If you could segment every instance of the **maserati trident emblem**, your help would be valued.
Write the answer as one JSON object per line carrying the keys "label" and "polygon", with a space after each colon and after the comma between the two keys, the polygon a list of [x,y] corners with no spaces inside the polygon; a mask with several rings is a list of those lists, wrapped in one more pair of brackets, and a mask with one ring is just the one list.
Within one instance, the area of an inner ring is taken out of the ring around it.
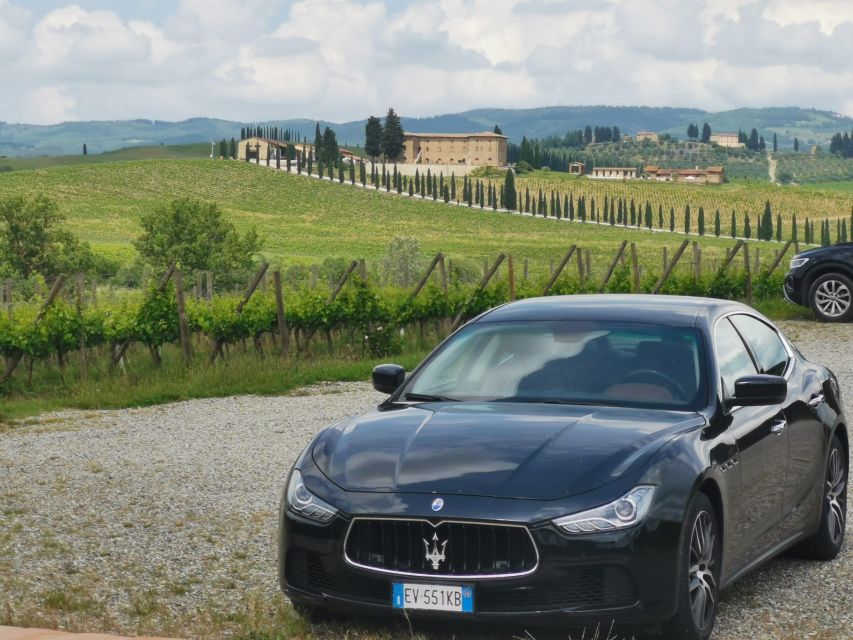
{"label": "maserati trident emblem", "polygon": [[432,549],[428,540],[423,539],[426,551],[425,555],[425,559],[432,564],[432,569],[436,571],[440,568],[440,563],[445,560],[445,551],[448,541],[439,542],[437,535],[435,532],[432,539],[433,544]]}

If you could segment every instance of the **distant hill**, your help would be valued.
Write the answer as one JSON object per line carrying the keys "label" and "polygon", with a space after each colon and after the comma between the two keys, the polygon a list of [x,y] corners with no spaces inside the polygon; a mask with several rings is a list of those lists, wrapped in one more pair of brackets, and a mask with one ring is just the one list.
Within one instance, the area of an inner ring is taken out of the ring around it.
{"label": "distant hill", "polygon": [[[805,145],[826,144],[833,133],[853,129],[853,118],[825,111],[792,107],[731,110],[713,113],[695,109],[661,107],[561,106],[526,109],[498,109],[488,108],[422,118],[402,117],[403,128],[419,132],[458,132],[490,130],[497,124],[515,142],[523,136],[539,138],[551,135],[563,135],[568,131],[591,125],[618,126],[625,134],[645,130],[670,133],[684,139],[687,125],[693,121],[700,126],[707,121],[714,131],[734,131],[755,128],[770,142],[775,131],[782,147],[790,147],[795,136]],[[194,118],[179,122],[147,120],[68,122],[48,126],[0,123],[0,156],[27,156],[79,154],[85,142],[90,154],[137,146],[198,143],[238,136],[243,123],[211,118]],[[335,129],[340,143],[363,144],[364,120],[344,123],[320,122],[321,127],[328,125]],[[308,119],[291,119],[264,123],[294,130],[313,140],[315,121]]]}

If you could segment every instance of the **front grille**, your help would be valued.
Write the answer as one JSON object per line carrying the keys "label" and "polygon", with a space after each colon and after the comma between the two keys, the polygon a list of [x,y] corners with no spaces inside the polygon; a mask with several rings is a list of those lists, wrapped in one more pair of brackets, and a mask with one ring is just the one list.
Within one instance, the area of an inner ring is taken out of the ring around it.
{"label": "front grille", "polygon": [[475,594],[475,607],[480,612],[528,612],[562,610],[590,611],[630,606],[636,602],[636,595],[628,575],[621,566],[592,566],[573,569],[566,573],[558,582],[543,586],[521,587],[517,588],[495,587],[488,584],[479,585]]}
{"label": "front grille", "polygon": [[494,577],[526,574],[534,571],[538,563],[537,551],[528,530],[524,526],[462,522],[442,522],[435,525],[426,520],[369,519],[357,518],[351,523],[345,546],[346,559],[352,564],[375,570],[422,576],[479,577]]}

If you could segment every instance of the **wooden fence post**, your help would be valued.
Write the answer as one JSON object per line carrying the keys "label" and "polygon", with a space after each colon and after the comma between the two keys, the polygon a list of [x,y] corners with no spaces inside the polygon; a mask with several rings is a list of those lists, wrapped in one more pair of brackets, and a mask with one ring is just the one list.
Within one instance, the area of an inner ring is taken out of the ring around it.
{"label": "wooden fence post", "polygon": [[793,241],[789,240],[779,251],[768,272],[768,275],[772,274],[779,265],[787,252],[792,245]]}
{"label": "wooden fence post", "polygon": [[183,281],[183,275],[181,269],[176,269],[174,273],[177,307],[182,355],[185,365],[189,365],[191,358],[190,334],[185,305]]}
{"label": "wooden fence post", "polygon": [[276,307],[277,324],[280,343],[280,352],[283,357],[287,357],[289,353],[289,334],[286,324],[285,305],[283,295],[280,270],[273,271],[273,282],[275,291]]}
{"label": "wooden fence post", "polygon": [[[172,264],[163,275],[158,283],[156,290],[159,293],[164,291],[175,271],[175,264]],[[125,341],[117,349],[112,360],[111,366],[116,366],[121,361],[130,345],[130,341]]]}
{"label": "wooden fence post", "polygon": [[447,294],[448,288],[448,275],[445,263],[445,258],[443,254],[441,254],[441,258],[439,259],[439,263],[441,286],[443,293]]}
{"label": "wooden fence post", "polygon": [[727,255],[726,259],[719,269],[717,273],[722,274],[726,270],[737,254],[740,249],[744,246],[744,240],[738,240],[735,246],[731,250],[727,250]]}
{"label": "wooden fence post", "polygon": [[689,244],[689,240],[685,239],[676,252],[655,285],[652,291],[653,294],[658,294],[666,281],[670,275]]}
{"label": "wooden fence post", "polygon": [[745,242],[743,246],[744,266],[746,279],[745,282],[745,295],[748,304],[752,304],[752,275],[750,266],[749,251],[749,245]]}
{"label": "wooden fence post", "polygon": [[417,297],[421,290],[425,286],[437,265],[443,260],[443,255],[440,251],[431,261],[422,277],[418,282],[415,288],[409,296],[410,301]]}
{"label": "wooden fence post", "polygon": [[509,293],[510,301],[514,301],[516,298],[514,269],[513,258],[512,254],[508,254],[508,273]]}
{"label": "wooden fence post", "polygon": [[599,289],[599,293],[603,293],[623,254],[628,243],[628,240],[623,240],[609,266],[601,285]]}
{"label": "wooden fence post", "polygon": [[[60,292],[65,280],[65,276],[59,273],[50,291],[34,321],[33,327],[37,327],[41,322],[44,316]],[[0,386],[8,381],[14,373],[23,356],[23,352],[19,352],[14,355],[6,359],[6,367],[2,379],[0,379]]]}
{"label": "wooden fence post", "polygon": [[451,327],[451,331],[455,331],[461,324],[464,318],[465,312],[468,305],[473,299],[477,292],[485,288],[503,261],[507,257],[502,252],[497,258],[492,266],[485,274],[477,287],[468,298],[454,320]]}
{"label": "wooden fence post", "polygon": [[[238,304],[235,310],[236,314],[240,315],[243,309],[261,282],[269,267],[269,263],[263,263],[249,284],[244,296]],[[209,364],[213,364],[222,351],[223,343],[218,339],[214,341],[209,360]]]}
{"label": "wooden fence post", "polygon": [[640,276],[638,264],[638,257],[636,243],[632,242],[631,245],[631,258],[633,282],[633,293],[640,293]]}
{"label": "wooden fence post", "polygon": [[577,245],[572,244],[555,271],[553,269],[549,279],[542,293],[543,296],[547,295],[550,290],[577,249]]}
{"label": "wooden fence post", "polygon": [[75,288],[76,308],[77,316],[81,319],[79,331],[78,342],[80,370],[80,379],[85,381],[87,376],[87,359],[85,333],[85,327],[82,321],[85,286],[84,276],[81,272],[76,275]]}
{"label": "wooden fence post", "polygon": [[698,282],[701,278],[701,249],[697,241],[692,241],[693,257],[693,276],[694,282]]}
{"label": "wooden fence post", "polygon": [[578,248],[577,255],[577,264],[579,280],[583,285],[586,279],[584,270],[583,255],[583,250]]}

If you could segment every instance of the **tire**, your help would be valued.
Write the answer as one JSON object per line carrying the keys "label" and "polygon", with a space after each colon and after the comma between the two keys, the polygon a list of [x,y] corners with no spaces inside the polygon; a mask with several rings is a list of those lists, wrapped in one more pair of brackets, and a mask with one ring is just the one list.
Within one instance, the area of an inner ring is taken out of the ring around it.
{"label": "tire", "polygon": [[719,583],[721,564],[721,537],[719,523],[713,506],[705,494],[699,492],[689,504],[679,547],[678,580],[677,590],[678,606],[675,616],[662,625],[662,637],[668,640],[706,640],[711,637],[717,613],[719,600]]}
{"label": "tire", "polygon": [[838,437],[834,435],[827,461],[824,478],[823,489],[820,494],[821,505],[821,516],[818,532],[795,547],[794,551],[797,556],[826,561],[835,559],[843,546],[847,511],[847,496],[848,464],[844,449]]}
{"label": "tire", "polygon": [[825,322],[846,322],[853,319],[853,281],[846,275],[839,273],[829,273],[820,276],[810,285],[807,302],[819,319]]}

